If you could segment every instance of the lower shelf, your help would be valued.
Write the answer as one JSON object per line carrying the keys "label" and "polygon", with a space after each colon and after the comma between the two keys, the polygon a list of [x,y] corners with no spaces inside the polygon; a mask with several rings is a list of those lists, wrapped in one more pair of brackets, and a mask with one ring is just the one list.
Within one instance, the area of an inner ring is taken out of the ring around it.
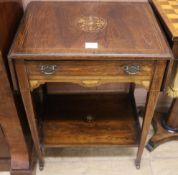
{"label": "lower shelf", "polygon": [[43,125],[43,129],[44,141],[45,147],[53,147],[72,146],[76,145],[83,146],[91,145],[95,146],[100,145],[118,145],[137,146],[139,139],[139,124],[138,119],[136,115],[136,111],[135,107],[131,102],[131,97],[127,94],[81,94],[69,95],[49,95],[47,99],[47,103]]}

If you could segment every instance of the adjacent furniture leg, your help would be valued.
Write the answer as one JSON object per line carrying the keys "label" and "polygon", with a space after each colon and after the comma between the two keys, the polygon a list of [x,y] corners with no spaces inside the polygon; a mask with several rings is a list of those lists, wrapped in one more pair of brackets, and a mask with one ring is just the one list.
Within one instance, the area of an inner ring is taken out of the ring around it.
{"label": "adjacent furniture leg", "polygon": [[171,132],[178,132],[178,99],[174,99],[173,101],[169,115],[167,119],[167,121],[165,121],[166,125],[165,127]]}
{"label": "adjacent furniture leg", "polygon": [[157,113],[153,121],[153,126],[155,130],[155,133],[149,141],[146,147],[149,151],[153,151],[156,147],[163,143],[167,142],[168,141],[174,140],[178,140],[178,99],[174,99],[172,103],[172,105],[168,114],[167,113],[168,117],[166,117],[166,114],[162,115],[160,114],[162,113]]}
{"label": "adjacent furniture leg", "polygon": [[11,169],[10,173],[12,174],[10,175],[36,175],[36,153],[34,149],[31,151],[31,156],[29,162],[30,160],[30,167],[27,169],[18,169],[20,170],[16,169]]}
{"label": "adjacent furniture leg", "polygon": [[25,65],[23,61],[18,61],[20,62],[16,62],[15,66],[16,66],[17,75],[19,82],[19,86],[22,97],[23,102],[25,109],[27,117],[31,132],[34,144],[39,158],[39,165],[41,170],[43,169],[44,165],[44,159],[43,152],[40,146],[40,140],[39,135],[38,128],[36,120],[35,112],[33,107],[33,100],[31,95],[30,86],[28,82],[26,70]]}
{"label": "adjacent furniture leg", "polygon": [[0,124],[2,128],[4,134],[9,147],[10,153],[10,159],[11,163],[10,167],[11,173],[12,175],[12,171],[15,172],[19,171],[18,172],[19,175],[22,174],[22,169],[24,175],[26,171],[30,175],[32,175],[31,163],[30,159],[31,159],[28,148],[22,128],[19,117],[17,109],[15,103],[14,97],[12,93],[6,71],[3,61],[2,62],[1,51],[0,53],[0,82],[3,82],[1,86],[0,87]]}
{"label": "adjacent furniture leg", "polygon": [[9,171],[10,169],[10,152],[9,147],[3,132],[2,129],[1,125],[0,128],[0,171]]}
{"label": "adjacent furniture leg", "polygon": [[[17,29],[18,25],[23,14],[22,0],[0,0],[0,84],[0,129],[2,133],[3,139],[6,139],[7,144],[4,144],[4,149],[2,143],[0,143],[0,152],[8,152],[10,155],[2,154],[0,157],[0,170],[5,171],[10,171],[11,175],[30,175],[35,174],[36,157],[31,151],[31,146],[27,145],[26,138],[26,134],[23,130],[23,123],[24,121],[17,105],[17,104],[21,104],[17,102],[13,93],[15,91],[12,87],[12,81],[16,82],[10,75],[7,56],[8,52]],[[0,135],[0,142],[3,141]],[[31,160],[33,156],[33,161]]]}

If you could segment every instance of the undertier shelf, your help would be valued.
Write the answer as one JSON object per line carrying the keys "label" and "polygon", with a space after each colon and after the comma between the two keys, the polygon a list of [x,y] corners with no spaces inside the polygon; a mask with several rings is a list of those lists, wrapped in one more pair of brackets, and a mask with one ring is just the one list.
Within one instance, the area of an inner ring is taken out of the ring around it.
{"label": "undertier shelf", "polygon": [[138,119],[136,113],[136,109],[132,98],[129,94],[124,93],[120,94],[94,94],[52,95],[47,96],[47,103],[45,107],[46,110],[44,114],[43,131],[44,141],[45,147],[75,146],[87,146],[94,145],[92,146],[103,145],[103,146],[112,145],[134,146],[138,145],[140,129]]}

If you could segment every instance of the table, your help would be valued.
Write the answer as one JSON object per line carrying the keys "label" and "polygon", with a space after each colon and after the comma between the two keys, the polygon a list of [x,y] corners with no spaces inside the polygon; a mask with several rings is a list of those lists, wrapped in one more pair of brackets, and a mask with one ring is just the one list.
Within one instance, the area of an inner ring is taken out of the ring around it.
{"label": "table", "polygon": [[[32,2],[28,7],[9,54],[9,61],[13,64],[14,68],[12,75],[17,76],[18,84],[22,97],[33,139],[38,154],[41,170],[44,165],[44,149],[47,147],[80,146],[92,145],[97,146],[107,145],[138,146],[138,151],[135,163],[137,168],[140,168],[140,161],[158,97],[162,84],[164,75],[172,60],[172,54],[159,27],[149,4],[145,2]],[[49,82],[64,82],[75,83],[85,87],[93,87],[108,83],[131,83],[130,92],[112,96],[106,94],[90,96],[85,95],[80,98],[74,96],[48,95],[44,85]],[[147,89],[148,93],[143,124],[140,132],[134,98],[134,84],[140,85]],[[40,91],[41,104],[46,100],[43,113],[36,115],[40,105],[35,105],[34,94],[35,90]],[[42,130],[38,123],[38,119],[43,119],[42,124]]]}
{"label": "table", "polygon": [[[174,98],[168,114],[158,114],[155,118],[153,122],[154,130],[155,128],[155,133],[151,139],[149,141],[147,145],[147,149],[152,152],[156,147],[165,142],[178,139],[178,116],[177,118],[178,111],[177,107],[178,109],[177,91],[176,79],[177,69],[177,61],[175,60],[174,66],[172,70],[172,78],[170,78],[172,81],[169,86],[168,95]],[[178,10],[177,5],[178,7],[178,1],[176,0],[152,0],[151,3],[160,21],[167,36],[170,46],[175,57],[176,58],[178,58]]]}

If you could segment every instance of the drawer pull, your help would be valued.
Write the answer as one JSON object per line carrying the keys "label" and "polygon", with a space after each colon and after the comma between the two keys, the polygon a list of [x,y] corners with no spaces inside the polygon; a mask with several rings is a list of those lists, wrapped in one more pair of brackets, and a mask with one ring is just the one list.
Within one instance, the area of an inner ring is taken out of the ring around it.
{"label": "drawer pull", "polygon": [[94,121],[94,117],[92,115],[89,115],[85,116],[85,121],[89,123],[93,122]]}
{"label": "drawer pull", "polygon": [[133,75],[137,74],[140,70],[140,66],[138,65],[126,65],[125,67],[124,65],[124,70],[127,74],[132,75]]}
{"label": "drawer pull", "polygon": [[42,73],[44,73],[46,75],[51,75],[55,73],[57,66],[58,65],[42,65],[40,69]]}

